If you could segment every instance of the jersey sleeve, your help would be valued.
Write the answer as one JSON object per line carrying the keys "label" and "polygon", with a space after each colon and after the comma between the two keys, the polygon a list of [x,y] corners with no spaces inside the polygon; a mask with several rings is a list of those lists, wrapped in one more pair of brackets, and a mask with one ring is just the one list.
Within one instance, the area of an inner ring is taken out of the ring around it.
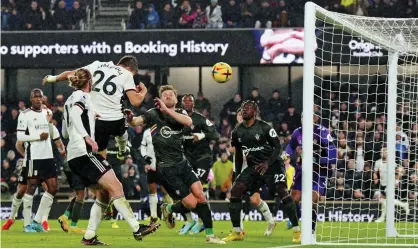
{"label": "jersey sleeve", "polygon": [[126,73],[126,77],[123,84],[123,88],[124,92],[131,91],[136,91],[136,87],[133,76],[132,77],[131,73]]}
{"label": "jersey sleeve", "polygon": [[277,133],[273,127],[267,124],[266,123],[264,129],[267,134],[268,132],[267,138],[267,142],[272,146],[277,147],[275,146],[280,146],[280,141],[278,137]]}
{"label": "jersey sleeve", "polygon": [[219,139],[219,134],[216,129],[215,127],[209,120],[202,116],[202,130],[205,135],[205,136],[209,141],[213,140],[217,140],[216,141]]}
{"label": "jersey sleeve", "polygon": [[80,94],[75,95],[74,98],[74,106],[77,106],[80,107],[83,112],[86,107],[87,101],[88,103],[88,98],[85,94],[80,91]]}
{"label": "jersey sleeve", "polygon": [[234,129],[231,136],[231,146],[236,148],[240,147],[240,141],[239,143],[238,133],[236,129]]}
{"label": "jersey sleeve", "polygon": [[18,120],[17,131],[21,131],[25,132],[27,128],[27,123],[26,116],[24,112],[23,112],[19,114]]}
{"label": "jersey sleeve", "polygon": [[144,122],[144,126],[148,128],[150,128],[156,121],[157,113],[156,109],[151,109],[142,115],[140,116],[143,118]]}
{"label": "jersey sleeve", "polygon": [[286,154],[289,154],[287,155],[292,156],[295,152],[298,145],[297,137],[298,135],[299,129],[296,129],[292,134],[291,139],[288,144],[286,148]]}
{"label": "jersey sleeve", "polygon": [[335,164],[337,160],[337,149],[333,142],[333,138],[329,131],[326,127],[322,127],[320,132],[321,138],[321,146],[325,148],[327,156],[325,157],[321,157],[320,160],[320,164]]}

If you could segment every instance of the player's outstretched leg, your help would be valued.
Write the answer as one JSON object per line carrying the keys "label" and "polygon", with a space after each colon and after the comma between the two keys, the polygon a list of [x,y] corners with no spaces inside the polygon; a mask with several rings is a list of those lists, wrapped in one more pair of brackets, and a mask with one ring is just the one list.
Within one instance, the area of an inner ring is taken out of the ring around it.
{"label": "player's outstretched leg", "polygon": [[96,232],[101,222],[104,211],[105,211],[108,204],[108,199],[106,191],[96,191],[96,200],[91,209],[90,214],[89,222],[85,233],[82,240],[81,241],[82,244],[87,245],[107,245],[107,244],[99,240],[97,235]]}
{"label": "player's outstretched leg", "polygon": [[147,225],[140,224],[136,219],[130,206],[123,193],[122,185],[117,178],[113,170],[109,170],[99,179],[98,183],[106,190],[107,190],[115,207],[122,216],[128,223],[133,231],[133,235],[136,240],[142,240],[146,236],[154,232],[158,229],[160,225],[155,223]]}
{"label": "player's outstretched leg", "polygon": [[61,228],[64,232],[68,232],[69,224],[68,225],[70,216],[71,218],[71,213],[73,209],[76,198],[77,197],[73,197],[70,202],[65,211],[64,214],[59,217],[58,220],[59,223]]}
{"label": "player's outstretched leg", "polygon": [[244,239],[244,235],[243,231],[241,227],[241,218],[242,202],[242,198],[243,194],[247,189],[247,188],[244,183],[244,182],[239,181],[235,181],[235,182],[231,190],[231,196],[229,205],[229,209],[231,220],[233,226],[233,230],[232,233],[227,236],[228,237],[223,238],[223,241],[235,241],[242,240]]}
{"label": "player's outstretched leg", "polygon": [[276,226],[276,224],[272,214],[266,202],[261,199],[259,193],[254,193],[250,198],[251,204],[255,206],[256,208],[263,216],[268,223],[266,230],[264,234],[266,236],[270,236],[273,232]]}
{"label": "player's outstretched leg", "polygon": [[71,223],[68,231],[71,233],[77,233],[81,234],[85,233],[85,230],[78,227],[77,224],[83,207],[85,194],[85,190],[83,189],[81,190],[76,190],[76,199],[72,208],[71,217]]}
{"label": "player's outstretched leg", "polygon": [[120,161],[125,160],[126,145],[128,140],[128,134],[126,130],[124,134],[125,135],[120,136],[116,136],[115,139],[118,145],[119,150],[117,155],[117,159],[122,160]]}
{"label": "player's outstretched leg", "polygon": [[12,203],[11,214],[9,218],[3,226],[2,225],[2,230],[9,230],[12,225],[14,224],[17,213],[23,201],[23,198],[27,188],[27,185],[25,184],[19,184],[18,186],[18,190],[14,196]]}
{"label": "player's outstretched leg", "polygon": [[301,235],[300,228],[298,222],[298,218],[296,209],[297,207],[294,201],[288,192],[287,187],[285,183],[278,182],[276,185],[276,193],[277,193],[280,200],[283,205],[284,212],[289,219],[292,224],[293,230],[293,242],[298,244],[301,240]]}

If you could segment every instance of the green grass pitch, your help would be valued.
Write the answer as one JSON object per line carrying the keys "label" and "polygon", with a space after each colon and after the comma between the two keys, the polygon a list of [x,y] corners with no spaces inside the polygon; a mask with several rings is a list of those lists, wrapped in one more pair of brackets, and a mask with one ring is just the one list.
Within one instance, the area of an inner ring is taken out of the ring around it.
{"label": "green grass pitch", "polygon": [[[255,222],[249,221],[244,223],[246,234],[244,241],[240,241],[230,242],[226,245],[212,245],[206,244],[204,233],[194,236],[181,236],[176,233],[184,222],[178,221],[176,228],[171,230],[167,229],[164,223],[156,233],[147,237],[142,241],[137,241],[133,238],[132,233],[127,223],[123,221],[118,221],[119,229],[112,229],[110,221],[103,221],[98,231],[99,239],[107,243],[112,247],[133,248],[141,247],[150,248],[203,248],[201,247],[215,248],[221,247],[232,248],[301,247],[299,245],[292,243],[292,231],[285,230],[286,222],[279,222],[273,235],[268,237],[263,236],[266,226],[266,222]],[[9,231],[1,231],[1,247],[21,248],[24,247],[29,248],[34,247],[38,248],[47,247],[57,248],[64,247],[83,247],[80,243],[82,235],[78,234],[64,233],[56,220],[50,220],[51,231],[47,233],[37,233],[33,234],[23,233],[23,220],[18,220]],[[391,240],[384,237],[384,223],[330,223],[326,222],[318,226],[318,234],[331,235],[334,241],[345,237],[356,238],[360,238],[360,242],[366,242],[365,238],[369,238],[369,243],[375,243],[383,239],[389,243],[397,242],[399,244],[418,244],[418,238],[414,238],[402,239],[398,238]],[[228,221],[215,221],[214,226],[215,234],[221,238],[227,236],[231,229],[231,223]],[[342,242],[348,243],[352,243],[351,246],[330,246],[333,247],[366,247],[364,246],[356,246],[357,241],[349,241],[341,239]],[[87,227],[87,221],[83,220],[79,222],[79,227]],[[325,246],[314,246],[321,248]]]}

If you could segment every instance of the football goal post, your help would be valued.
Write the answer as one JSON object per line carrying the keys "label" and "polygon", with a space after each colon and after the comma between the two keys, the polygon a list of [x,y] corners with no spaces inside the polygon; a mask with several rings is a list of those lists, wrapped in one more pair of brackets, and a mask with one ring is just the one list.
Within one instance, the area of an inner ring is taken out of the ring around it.
{"label": "football goal post", "polygon": [[[418,137],[417,133],[418,101],[418,19],[411,18],[393,19],[349,15],[328,11],[308,1],[305,6],[304,40],[303,105],[303,125],[302,146],[303,150],[302,171],[302,244],[355,245],[379,245],[416,246],[418,242]],[[319,163],[318,159],[326,156],[327,146],[320,139],[314,139],[314,123],[330,130],[331,141],[337,149],[337,163],[332,165]],[[326,178],[326,185],[316,209],[317,220],[316,231],[312,232],[312,195],[313,185],[320,184],[312,172]]]}

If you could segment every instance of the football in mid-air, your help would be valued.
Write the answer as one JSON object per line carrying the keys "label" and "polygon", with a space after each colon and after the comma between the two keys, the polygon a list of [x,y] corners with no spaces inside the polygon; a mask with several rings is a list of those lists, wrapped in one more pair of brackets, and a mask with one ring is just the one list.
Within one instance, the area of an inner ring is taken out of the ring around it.
{"label": "football in mid-air", "polygon": [[218,83],[224,83],[228,82],[231,79],[232,75],[232,69],[230,65],[226,63],[222,62],[219,62],[215,64],[212,69],[212,76],[214,80]]}

